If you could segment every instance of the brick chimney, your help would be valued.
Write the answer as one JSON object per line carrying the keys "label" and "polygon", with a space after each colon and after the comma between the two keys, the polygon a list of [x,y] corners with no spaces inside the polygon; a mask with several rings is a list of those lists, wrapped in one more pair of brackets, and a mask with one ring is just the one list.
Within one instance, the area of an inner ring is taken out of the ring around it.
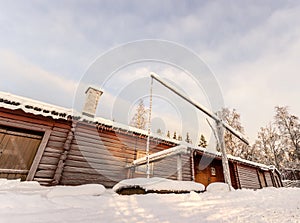
{"label": "brick chimney", "polygon": [[100,97],[103,93],[103,91],[97,89],[92,87],[88,87],[88,88],[85,93],[86,94],[86,98],[83,109],[82,114],[83,115],[93,118],[95,117],[95,115],[98,103]]}

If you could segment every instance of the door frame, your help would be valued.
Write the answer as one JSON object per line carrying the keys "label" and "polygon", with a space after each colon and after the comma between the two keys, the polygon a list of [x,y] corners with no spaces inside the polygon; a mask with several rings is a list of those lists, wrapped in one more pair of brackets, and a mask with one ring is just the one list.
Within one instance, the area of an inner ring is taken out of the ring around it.
{"label": "door frame", "polygon": [[[19,123],[21,122],[16,123],[12,121],[8,120],[2,120],[4,119],[0,120],[0,125],[5,126],[12,127],[24,130],[31,130],[44,133],[40,144],[38,148],[33,161],[27,175],[26,180],[27,181],[32,181],[36,172],[41,159],[49,139],[52,130],[50,126],[39,126],[41,125],[31,123],[30,126],[25,124]],[[14,171],[17,172],[21,170],[19,170]]]}

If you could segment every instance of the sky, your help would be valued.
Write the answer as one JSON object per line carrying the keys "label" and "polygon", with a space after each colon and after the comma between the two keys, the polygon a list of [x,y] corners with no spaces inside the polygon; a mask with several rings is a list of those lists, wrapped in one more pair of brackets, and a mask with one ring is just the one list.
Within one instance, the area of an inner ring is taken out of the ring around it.
{"label": "sky", "polygon": [[[300,2],[279,0],[261,1],[144,1],[107,1],[103,0],[73,1],[64,0],[60,1],[10,1],[0,0],[0,90],[69,108],[73,106],[77,88],[93,63],[102,55],[119,46],[129,42],[150,39],[169,41],[184,47],[197,54],[215,76],[221,89],[225,107],[234,108],[241,114],[241,121],[250,142],[254,141],[259,130],[273,120],[275,106],[289,106],[290,113],[300,117],[299,95],[300,47]],[[163,124],[165,130],[176,131],[183,125],[190,125],[191,119],[182,124],[182,116],[198,117],[197,112],[187,105],[175,101],[173,105],[169,99],[164,105],[157,100],[153,110],[155,122]],[[151,71],[158,64],[142,63],[115,72],[128,84],[128,77]],[[118,78],[111,78],[99,103],[98,114],[107,118],[119,119],[115,117],[108,117],[110,103],[103,95],[117,95],[109,86],[117,86]],[[172,66],[163,66],[155,70],[165,75],[173,73],[176,86],[180,87],[180,78],[183,72]],[[203,95],[193,95],[192,91],[188,93],[205,105],[209,105],[202,88]],[[209,127],[200,120],[200,131],[206,132]],[[155,106],[162,112],[163,108],[171,107],[161,118]],[[195,142],[199,132],[193,134]],[[112,112],[122,114],[122,109]],[[137,104],[137,97],[130,103]],[[194,127],[187,127],[193,132]],[[173,125],[171,120],[179,125]],[[135,94],[140,95],[138,89]]]}

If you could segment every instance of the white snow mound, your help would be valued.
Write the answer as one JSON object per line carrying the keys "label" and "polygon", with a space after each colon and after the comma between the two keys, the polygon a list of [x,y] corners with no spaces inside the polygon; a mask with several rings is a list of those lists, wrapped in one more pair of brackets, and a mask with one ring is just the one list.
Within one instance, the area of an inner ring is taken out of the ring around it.
{"label": "white snow mound", "polygon": [[103,194],[105,191],[106,190],[104,186],[100,184],[85,184],[87,185],[73,186],[58,186],[52,187],[50,191],[47,195],[48,198],[54,197],[71,196],[75,196],[88,195],[97,196]]}
{"label": "white snow mound", "polygon": [[[209,192],[228,192],[229,190],[228,184],[220,182],[215,182],[210,184],[206,187],[206,191]],[[231,186],[231,190],[234,190],[233,186],[232,188]]]}
{"label": "white snow mound", "polygon": [[205,187],[205,186],[199,183],[194,182],[190,181],[181,181],[166,179],[164,178],[155,177],[151,178],[138,178],[128,179],[121,181],[112,188],[115,192],[121,189],[126,188],[130,188],[138,186],[146,191],[172,191],[176,192],[185,191],[204,191]]}

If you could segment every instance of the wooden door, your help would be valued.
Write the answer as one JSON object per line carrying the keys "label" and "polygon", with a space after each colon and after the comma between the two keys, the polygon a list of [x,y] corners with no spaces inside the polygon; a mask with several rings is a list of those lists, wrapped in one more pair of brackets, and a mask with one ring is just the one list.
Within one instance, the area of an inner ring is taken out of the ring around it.
{"label": "wooden door", "polygon": [[0,178],[15,179],[22,178],[20,179],[25,180],[35,156],[36,153],[42,139],[42,133],[32,131],[0,126]]}
{"label": "wooden door", "polygon": [[211,183],[218,182],[224,182],[224,178],[222,164],[221,160],[216,160],[211,158],[209,159],[204,159],[200,162],[201,158],[197,157],[196,156],[195,163],[195,181],[202,184],[206,187]]}
{"label": "wooden door", "polygon": [[260,171],[258,171],[260,181],[261,185],[261,187],[266,187],[267,186],[266,183],[264,175],[264,173]]}
{"label": "wooden door", "polygon": [[259,177],[257,173],[256,168],[248,166],[240,165],[237,166],[237,167],[241,188],[257,189],[261,188],[260,187]]}
{"label": "wooden door", "polygon": [[270,172],[264,172],[265,177],[266,181],[267,188],[268,187],[272,187],[273,185],[273,184]]}

